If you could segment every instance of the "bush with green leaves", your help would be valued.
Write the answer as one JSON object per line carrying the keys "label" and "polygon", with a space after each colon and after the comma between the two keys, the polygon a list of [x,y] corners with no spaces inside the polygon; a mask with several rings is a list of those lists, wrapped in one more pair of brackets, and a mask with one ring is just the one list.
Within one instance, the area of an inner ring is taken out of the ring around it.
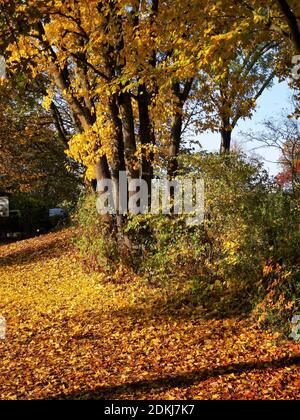
{"label": "bush with green leaves", "polygon": [[[88,196],[81,200],[77,216],[78,226],[78,244],[82,257],[86,264],[99,270],[113,271],[121,264],[127,264],[146,279],[164,284],[174,281],[180,281],[189,285],[193,299],[197,296],[204,305],[214,296],[214,304],[224,316],[228,312],[242,313],[257,307],[260,319],[263,312],[266,319],[271,319],[274,314],[281,320],[286,320],[300,308],[299,266],[300,262],[300,199],[284,191],[271,180],[260,162],[238,154],[223,156],[212,154],[198,153],[181,156],[179,177],[203,178],[205,182],[205,219],[201,225],[192,227],[186,225],[186,216],[145,215],[129,216],[124,227],[124,234],[130,241],[130,258],[120,251],[120,237],[96,214],[96,195]],[[234,306],[234,312],[230,306]]]}

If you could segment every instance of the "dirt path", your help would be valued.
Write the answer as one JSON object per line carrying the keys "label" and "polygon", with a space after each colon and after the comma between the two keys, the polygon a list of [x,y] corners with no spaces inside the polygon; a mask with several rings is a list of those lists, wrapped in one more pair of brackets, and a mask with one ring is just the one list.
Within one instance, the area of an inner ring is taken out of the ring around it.
{"label": "dirt path", "polygon": [[205,319],[196,309],[192,312],[183,306],[170,310],[169,305],[171,297],[176,295],[176,286],[159,288],[137,277],[119,272],[109,281],[99,274],[90,275],[83,273],[69,244],[70,230],[0,247],[0,314],[7,320],[7,334],[5,340],[0,340],[0,399],[70,398],[131,399],[288,399],[300,397],[300,346],[281,339],[279,335],[270,331],[260,331],[249,320],[225,319]]}

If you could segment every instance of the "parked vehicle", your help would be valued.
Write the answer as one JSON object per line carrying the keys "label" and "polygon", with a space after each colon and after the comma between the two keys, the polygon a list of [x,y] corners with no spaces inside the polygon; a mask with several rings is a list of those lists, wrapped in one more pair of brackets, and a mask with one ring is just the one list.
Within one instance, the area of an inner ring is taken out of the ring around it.
{"label": "parked vehicle", "polygon": [[31,208],[31,209],[21,211],[19,210],[10,210],[8,217],[0,217],[0,239],[12,239],[25,238],[49,232],[49,231],[57,226],[60,222],[64,222],[67,218],[67,213],[62,209]]}
{"label": "parked vehicle", "polygon": [[9,211],[9,215],[4,217],[0,217],[0,237],[1,239],[12,238],[17,238],[22,237],[21,213],[22,212],[20,212],[16,210],[14,211]]}

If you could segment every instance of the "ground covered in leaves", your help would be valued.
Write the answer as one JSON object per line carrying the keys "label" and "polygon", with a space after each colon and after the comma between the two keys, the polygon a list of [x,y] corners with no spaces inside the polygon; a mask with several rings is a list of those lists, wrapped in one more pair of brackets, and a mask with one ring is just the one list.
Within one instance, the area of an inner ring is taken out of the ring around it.
{"label": "ground covered in leaves", "polygon": [[7,319],[7,335],[5,340],[0,340],[0,399],[7,399],[251,399],[292,399],[300,397],[300,346],[282,339],[279,334],[266,330],[262,331],[248,319],[240,320],[234,317],[205,316],[200,307],[191,306],[183,297],[182,284],[158,285],[121,271],[110,279],[98,274],[88,274],[83,272],[70,243],[71,232],[68,230],[13,244],[0,246],[0,314]]}

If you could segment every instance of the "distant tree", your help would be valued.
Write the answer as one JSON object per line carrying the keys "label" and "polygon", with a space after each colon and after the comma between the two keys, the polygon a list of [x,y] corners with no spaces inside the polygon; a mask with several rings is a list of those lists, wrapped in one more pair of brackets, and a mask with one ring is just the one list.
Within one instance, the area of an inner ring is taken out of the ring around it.
{"label": "distant tree", "polygon": [[200,95],[199,105],[201,113],[201,119],[196,122],[196,126],[202,130],[211,130],[219,132],[221,136],[221,145],[220,149],[221,153],[226,153],[230,152],[232,139],[232,133],[237,124],[242,119],[250,118],[255,108],[259,97],[263,94],[265,90],[271,87],[276,74],[276,64],[275,59],[278,48],[278,43],[266,40],[266,41],[259,43],[260,34],[255,31],[250,31],[247,41],[244,45],[240,44],[230,56],[225,58],[220,57],[219,62],[213,66],[208,65],[200,75],[198,90],[195,96]]}
{"label": "distant tree", "polygon": [[269,120],[264,123],[265,131],[254,134],[253,132],[246,135],[249,140],[257,142],[260,146],[255,147],[256,151],[260,148],[274,148],[278,150],[280,155],[279,162],[283,170],[278,174],[276,178],[279,185],[289,188],[295,193],[299,191],[300,181],[300,124],[298,119],[285,117],[282,116],[279,120]]}

